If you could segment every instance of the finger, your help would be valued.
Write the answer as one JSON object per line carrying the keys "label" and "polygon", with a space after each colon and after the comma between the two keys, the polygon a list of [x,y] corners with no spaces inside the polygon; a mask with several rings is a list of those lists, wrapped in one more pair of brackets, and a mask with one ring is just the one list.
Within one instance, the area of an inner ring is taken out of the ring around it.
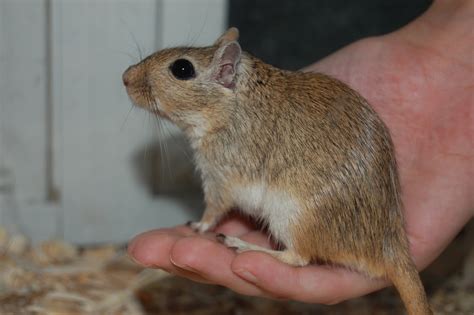
{"label": "finger", "polygon": [[254,285],[242,279],[231,271],[231,265],[232,261],[235,257],[235,253],[216,241],[200,236],[181,238],[174,245],[170,253],[171,261],[178,268],[186,270],[198,275],[207,280],[214,283],[225,286],[239,293],[254,296],[262,296],[265,294]]}
{"label": "finger", "polygon": [[128,253],[134,261],[144,266],[149,267],[153,266],[166,268],[169,267],[169,261],[166,256],[169,251],[176,240],[185,236],[192,234],[192,230],[184,226],[177,226],[179,227],[153,230],[139,234],[130,241],[128,247]]}
{"label": "finger", "polygon": [[205,284],[217,284],[205,278],[200,274],[189,270],[183,269],[173,264],[173,268],[168,272],[170,273],[177,276],[181,277],[197,282]]}
{"label": "finger", "polygon": [[180,239],[194,234],[191,229],[183,226],[177,226],[179,227],[155,230],[143,233],[135,237],[130,243],[128,248],[128,252],[131,258],[136,262],[146,267],[162,269],[172,274],[187,278],[194,281],[204,283],[211,283],[210,281],[190,271],[178,268],[170,261],[170,252],[175,243]]}
{"label": "finger", "polygon": [[380,280],[373,280],[355,272],[340,268],[333,267],[312,265],[304,267],[293,267],[278,261],[272,257],[263,253],[253,252],[247,252],[239,255],[235,258],[231,266],[232,270],[243,279],[253,284],[262,290],[271,294],[275,297],[296,300],[309,303],[330,304],[334,304],[344,300],[364,295],[386,286],[387,282]]}

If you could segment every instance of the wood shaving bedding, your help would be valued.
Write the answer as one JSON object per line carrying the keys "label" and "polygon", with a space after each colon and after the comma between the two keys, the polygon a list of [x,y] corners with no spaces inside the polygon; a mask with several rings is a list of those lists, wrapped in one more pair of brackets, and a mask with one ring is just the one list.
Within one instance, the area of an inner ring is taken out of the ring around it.
{"label": "wood shaving bedding", "polygon": [[[82,248],[61,240],[53,240],[32,246],[27,238],[22,235],[10,235],[0,226],[0,314],[92,314],[136,315],[153,314],[188,314],[192,315],[209,314],[249,315],[254,314],[272,315],[313,314],[328,315],[333,314],[356,315],[395,315],[404,314],[404,310],[396,291],[390,288],[368,296],[352,300],[333,306],[312,305],[288,301],[280,301],[242,296],[223,287],[199,284],[173,276],[163,271],[143,268],[133,263],[127,256],[123,246],[109,245]],[[435,314],[444,315],[474,315],[474,252],[472,248],[472,228],[456,241],[423,277]]]}

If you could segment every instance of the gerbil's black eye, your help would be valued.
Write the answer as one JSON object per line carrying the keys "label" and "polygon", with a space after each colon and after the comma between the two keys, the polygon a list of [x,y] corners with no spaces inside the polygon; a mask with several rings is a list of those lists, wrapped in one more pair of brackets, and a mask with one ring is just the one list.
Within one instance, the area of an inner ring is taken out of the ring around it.
{"label": "gerbil's black eye", "polygon": [[170,69],[172,73],[177,79],[182,80],[187,80],[191,79],[195,77],[195,70],[193,64],[189,61],[185,59],[177,59],[172,65],[171,63]]}

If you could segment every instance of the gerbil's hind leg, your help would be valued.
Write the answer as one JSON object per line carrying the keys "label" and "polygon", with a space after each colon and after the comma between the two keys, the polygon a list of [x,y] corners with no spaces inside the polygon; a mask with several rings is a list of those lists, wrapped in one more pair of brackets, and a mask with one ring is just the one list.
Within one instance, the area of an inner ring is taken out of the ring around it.
{"label": "gerbil's hind leg", "polygon": [[278,260],[292,266],[304,266],[309,264],[310,260],[303,257],[298,254],[294,251],[290,249],[286,249],[282,251],[273,250],[269,249],[253,244],[247,242],[240,239],[236,237],[227,236],[223,234],[218,234],[217,239],[228,247],[233,248],[239,253],[250,251],[257,251],[269,254]]}

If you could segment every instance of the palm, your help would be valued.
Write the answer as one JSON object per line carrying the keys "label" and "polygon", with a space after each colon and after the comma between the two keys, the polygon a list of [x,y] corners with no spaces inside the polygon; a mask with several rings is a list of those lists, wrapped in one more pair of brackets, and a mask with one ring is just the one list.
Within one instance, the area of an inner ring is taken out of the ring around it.
{"label": "palm", "polygon": [[[473,190],[473,117],[470,111],[473,92],[472,64],[469,47],[453,43],[459,39],[451,33],[447,36],[436,37],[437,45],[431,45],[429,38],[421,44],[410,33],[423,26],[423,18],[402,30],[387,36],[360,41],[309,67],[307,71],[322,71],[343,80],[366,97],[388,126],[394,139],[402,186],[402,196],[405,207],[405,216],[411,252],[418,266],[422,268],[432,261],[446,246],[472,215],[473,197],[469,195]],[[370,280],[356,273],[342,269],[317,266],[294,268],[281,263],[262,253],[250,252],[238,255],[215,241],[212,235],[202,236],[194,234],[189,228],[181,226],[175,228],[152,231],[138,236],[130,246],[130,253],[141,263],[164,269],[193,280],[223,285],[243,294],[289,298],[306,302],[331,303],[364,294],[386,285],[383,281]],[[234,216],[221,224],[216,231],[269,246],[266,236],[242,218]],[[452,47],[451,51],[445,55],[437,47]]]}

